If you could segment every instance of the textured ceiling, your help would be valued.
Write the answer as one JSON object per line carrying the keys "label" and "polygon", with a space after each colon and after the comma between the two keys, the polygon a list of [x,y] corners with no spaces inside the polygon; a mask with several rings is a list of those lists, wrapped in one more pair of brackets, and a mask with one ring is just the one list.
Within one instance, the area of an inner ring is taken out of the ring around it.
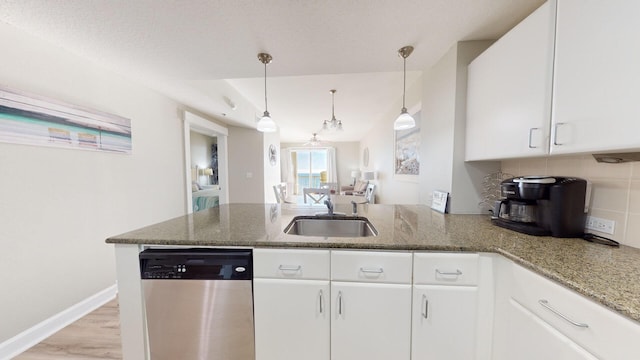
{"label": "textured ceiling", "polygon": [[[0,0],[0,20],[19,28],[139,81],[187,105],[235,125],[255,126],[255,115],[264,110],[263,77],[264,66],[255,58],[258,52],[269,52],[275,59],[268,67],[269,109],[280,128],[283,141],[302,141],[308,139],[321,121],[331,115],[330,89],[336,88],[336,116],[345,122],[345,132],[328,140],[355,141],[402,95],[402,61],[395,53],[403,45],[413,45],[416,49],[407,62],[407,69],[415,71],[408,76],[408,83],[418,78],[420,71],[432,65],[458,40],[496,39],[545,1],[538,0],[225,0]],[[231,110],[224,96],[239,104],[250,103],[256,108],[249,111]],[[247,101],[232,100],[240,93]]]}

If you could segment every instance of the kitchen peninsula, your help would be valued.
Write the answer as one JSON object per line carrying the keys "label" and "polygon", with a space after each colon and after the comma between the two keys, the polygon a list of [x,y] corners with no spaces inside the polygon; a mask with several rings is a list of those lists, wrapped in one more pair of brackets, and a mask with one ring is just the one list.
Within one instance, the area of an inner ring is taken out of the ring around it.
{"label": "kitchen peninsula", "polygon": [[[115,243],[120,297],[124,359],[142,359],[145,353],[144,318],[142,309],[138,257],[140,251],[148,247],[245,247],[259,249],[307,249],[395,251],[421,253],[485,253],[498,258],[506,258],[519,266],[553,281],[617,313],[624,322],[630,319],[628,326],[640,328],[640,249],[623,246],[616,248],[575,239],[528,236],[493,226],[486,215],[443,215],[421,205],[358,205],[358,215],[368,218],[378,231],[378,236],[351,238],[334,238],[310,237],[284,234],[283,230],[294,217],[300,215],[312,215],[325,208],[279,204],[226,204],[218,207],[177,218],[107,239],[107,243]],[[351,204],[336,204],[335,211],[351,214]],[[498,277],[500,273],[495,269],[493,277]]]}

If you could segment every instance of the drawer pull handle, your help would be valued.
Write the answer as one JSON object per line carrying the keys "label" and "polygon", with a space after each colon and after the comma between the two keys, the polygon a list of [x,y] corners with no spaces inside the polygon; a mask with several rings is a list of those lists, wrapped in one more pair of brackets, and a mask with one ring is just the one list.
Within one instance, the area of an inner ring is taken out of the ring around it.
{"label": "drawer pull handle", "polygon": [[323,314],[324,310],[324,299],[323,292],[321,289],[319,292],[319,313],[322,314]]}
{"label": "drawer pull handle", "polygon": [[302,267],[301,266],[301,265],[294,266],[288,265],[280,265],[279,268],[279,270],[284,271],[300,271]]}
{"label": "drawer pull handle", "polygon": [[440,275],[441,276],[459,276],[463,274],[458,268],[455,272],[443,272],[438,269],[436,269],[436,274]]}
{"label": "drawer pull handle", "polygon": [[422,315],[426,320],[428,317],[428,300],[425,294],[423,294],[422,298],[424,305]]}
{"label": "drawer pull handle", "polygon": [[367,268],[361,267],[360,270],[361,272],[366,273],[382,274],[384,272],[383,269],[384,268]]}
{"label": "drawer pull handle", "polygon": [[341,316],[342,314],[342,293],[343,292],[339,291],[338,296],[338,315]]}
{"label": "drawer pull handle", "polygon": [[547,300],[542,299],[538,301],[540,305],[541,305],[550,311],[576,327],[587,328],[589,327],[589,325],[585,323],[576,322],[549,305]]}

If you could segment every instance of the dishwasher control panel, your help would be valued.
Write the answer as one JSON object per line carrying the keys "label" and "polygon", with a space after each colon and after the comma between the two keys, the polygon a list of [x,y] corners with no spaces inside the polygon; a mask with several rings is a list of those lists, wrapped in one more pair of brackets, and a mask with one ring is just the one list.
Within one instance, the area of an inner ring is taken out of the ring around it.
{"label": "dishwasher control panel", "polygon": [[147,249],[139,254],[141,279],[199,279],[222,280],[252,280],[252,249],[209,249],[197,248],[195,249]]}

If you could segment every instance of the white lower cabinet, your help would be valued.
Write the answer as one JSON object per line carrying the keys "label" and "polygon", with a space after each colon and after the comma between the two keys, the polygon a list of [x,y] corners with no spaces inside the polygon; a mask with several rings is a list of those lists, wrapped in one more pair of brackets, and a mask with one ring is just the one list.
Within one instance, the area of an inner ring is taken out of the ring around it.
{"label": "white lower cabinet", "polygon": [[544,360],[548,359],[561,360],[598,360],[594,356],[515,301],[511,298],[507,310],[509,321],[507,327],[507,339],[505,339],[505,344],[506,354],[504,354],[504,359],[532,360]]}
{"label": "white lower cabinet", "polygon": [[412,360],[469,360],[476,359],[476,318],[478,298],[477,293],[477,287],[471,286],[418,285],[413,287],[412,347]]}
{"label": "white lower cabinet", "polygon": [[411,298],[412,254],[407,252],[362,251],[331,251],[331,283],[332,305],[331,334],[331,360],[389,360],[409,360],[411,345]]}
{"label": "white lower cabinet", "polygon": [[335,282],[331,283],[332,303],[331,342],[331,360],[355,360],[359,359],[376,360],[410,360],[411,318],[411,285],[403,284],[357,283]]}
{"label": "white lower cabinet", "polygon": [[329,281],[306,280],[254,279],[254,305],[256,353],[256,360],[328,360],[330,345],[330,290]]}
{"label": "white lower cabinet", "polygon": [[259,249],[254,249],[254,309],[256,360],[328,360],[330,356],[330,323],[331,319],[330,288],[330,259],[328,250]]}
{"label": "white lower cabinet", "polygon": [[[412,360],[464,360],[485,359],[485,356],[479,356],[480,352],[477,345],[479,293],[478,289],[479,275],[479,254],[433,253],[416,253],[414,255],[413,280],[412,329]],[[489,313],[491,308],[483,309]]]}
{"label": "white lower cabinet", "polygon": [[586,359],[614,360],[625,359],[640,359],[640,324],[622,316],[599,304],[573,291],[506,259],[499,257],[495,263],[496,287],[496,301],[493,346],[493,360],[532,359],[556,359],[563,360]]}
{"label": "white lower cabinet", "polygon": [[256,360],[515,360],[611,360],[640,358],[640,325],[546,278],[526,269],[499,255],[421,252],[261,249],[254,249],[254,303]]}

